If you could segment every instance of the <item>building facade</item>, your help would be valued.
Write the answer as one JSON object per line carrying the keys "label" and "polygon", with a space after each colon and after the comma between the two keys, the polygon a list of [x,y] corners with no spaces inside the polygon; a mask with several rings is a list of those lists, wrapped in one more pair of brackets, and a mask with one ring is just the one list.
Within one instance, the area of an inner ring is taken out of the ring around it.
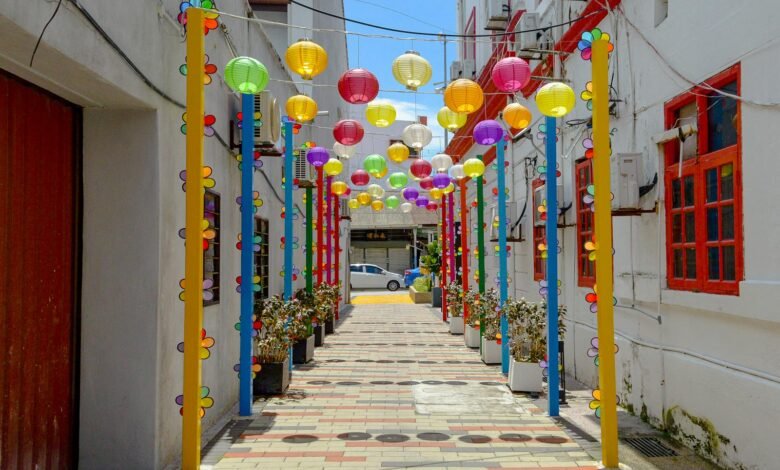
{"label": "building facade", "polygon": [[[780,93],[771,84],[780,47],[775,39],[780,31],[770,19],[780,11],[777,2],[761,1],[744,8],[725,1],[668,2],[664,0],[516,1],[458,0],[459,31],[477,36],[517,31],[515,35],[465,38],[453,69],[474,77],[488,92],[494,91],[489,72],[496,60],[514,54],[528,59],[534,74],[529,84],[515,97],[535,114],[531,130],[516,134],[507,151],[511,225],[524,241],[512,243],[510,295],[538,300],[545,265],[538,247],[545,235],[536,210],[542,199],[533,197],[543,185],[535,168],[544,163],[544,143],[533,98],[536,90],[548,80],[564,81],[580,96],[590,78],[590,62],[581,59],[577,46],[581,33],[597,27],[611,34],[615,49],[610,58],[613,194],[613,220],[617,383],[621,407],[644,418],[721,465],[732,468],[771,468],[775,467],[773,428],[780,415],[780,367],[775,363],[780,337],[778,307],[780,217],[771,205],[780,193],[772,181],[777,164],[772,155],[776,138],[771,130],[779,124]],[[558,186],[563,211],[559,216],[561,303],[567,306],[566,372],[595,387],[598,373],[592,358],[585,355],[596,332],[596,318],[584,297],[594,289],[595,271],[584,244],[592,239],[592,213],[583,198],[592,182],[591,160],[587,159],[590,115],[585,101],[578,99],[575,111],[558,122]],[[484,116],[472,117],[451,142],[447,152],[463,160],[483,153],[490,162],[494,152],[467,139],[478,120],[496,117],[512,97],[487,95]],[[486,171],[488,202],[496,185],[496,172]],[[488,262],[488,286],[494,285],[498,265]],[[469,184],[468,201],[475,199],[473,184]]]}

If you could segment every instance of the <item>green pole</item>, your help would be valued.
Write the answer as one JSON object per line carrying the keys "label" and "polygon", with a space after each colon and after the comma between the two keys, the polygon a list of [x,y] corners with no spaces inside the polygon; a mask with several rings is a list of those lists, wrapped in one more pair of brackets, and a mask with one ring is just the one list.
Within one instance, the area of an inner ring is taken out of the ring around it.
{"label": "green pole", "polygon": [[[477,177],[477,200],[478,204],[477,211],[478,260],[478,275],[479,291],[480,295],[484,295],[485,291],[485,253],[484,226],[484,206],[483,183],[483,176]],[[480,314],[480,352],[481,350],[481,339],[484,334],[485,327],[484,324],[484,315]],[[478,155],[477,158],[483,161],[483,155]]]}
{"label": "green pole", "polygon": [[311,294],[313,291],[313,191],[311,186],[307,186],[306,189],[306,288],[307,292]]}

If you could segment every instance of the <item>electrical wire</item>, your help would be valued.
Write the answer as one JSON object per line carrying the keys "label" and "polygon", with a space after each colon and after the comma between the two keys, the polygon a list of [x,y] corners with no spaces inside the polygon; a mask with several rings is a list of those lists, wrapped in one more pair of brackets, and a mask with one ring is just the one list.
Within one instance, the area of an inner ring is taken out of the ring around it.
{"label": "electrical wire", "polygon": [[34,59],[43,37],[48,27],[54,19],[60,9],[63,0],[59,0],[52,14],[42,29],[38,37],[32,53],[30,58],[29,67],[32,67]]}
{"label": "electrical wire", "polygon": [[444,30],[444,28],[440,28],[438,25],[430,23],[399,10],[394,9],[377,3],[370,2],[366,0],[354,0],[354,1],[379,8],[396,13],[410,19],[423,24]]}

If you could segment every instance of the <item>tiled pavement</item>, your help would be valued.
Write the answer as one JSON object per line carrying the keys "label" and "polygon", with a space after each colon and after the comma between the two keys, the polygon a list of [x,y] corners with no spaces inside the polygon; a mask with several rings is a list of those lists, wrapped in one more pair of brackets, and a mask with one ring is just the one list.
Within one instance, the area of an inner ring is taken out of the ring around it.
{"label": "tiled pavement", "polygon": [[[340,467],[363,468],[504,468],[595,469],[597,464],[571,435],[565,432],[526,397],[509,393],[498,366],[487,366],[480,361],[478,352],[464,347],[463,337],[450,335],[445,324],[428,308],[412,305],[360,305],[344,316],[335,334],[327,337],[325,347],[317,348],[314,361],[294,371],[292,384],[287,394],[256,403],[257,412],[253,420],[235,425],[233,442],[214,468],[323,468]],[[215,459],[214,453],[204,455],[204,463]]]}

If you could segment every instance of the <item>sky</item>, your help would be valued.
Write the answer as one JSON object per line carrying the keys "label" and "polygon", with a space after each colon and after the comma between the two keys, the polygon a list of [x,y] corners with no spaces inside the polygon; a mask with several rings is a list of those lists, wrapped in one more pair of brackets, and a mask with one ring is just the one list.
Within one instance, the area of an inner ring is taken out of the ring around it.
{"label": "sky", "polygon": [[[444,81],[444,47],[441,41],[415,41],[360,37],[348,34],[348,51],[350,68],[362,67],[377,75],[382,90],[407,90],[393,78],[391,67],[394,59],[408,50],[416,50],[432,64],[433,74],[431,81],[419,89],[420,93],[396,93],[380,92],[378,98],[393,102],[397,111],[397,120],[415,120],[416,115],[428,115],[428,125],[434,135],[431,144],[425,148],[423,153],[427,158],[444,150],[443,130],[436,121],[436,114],[443,105],[443,94],[432,94],[435,83]],[[454,0],[344,0],[345,17],[384,26],[414,31],[456,33],[456,10]],[[353,23],[347,22],[345,27],[348,31],[406,37],[411,35],[384,31]],[[456,58],[456,45],[448,42],[446,68]]]}

